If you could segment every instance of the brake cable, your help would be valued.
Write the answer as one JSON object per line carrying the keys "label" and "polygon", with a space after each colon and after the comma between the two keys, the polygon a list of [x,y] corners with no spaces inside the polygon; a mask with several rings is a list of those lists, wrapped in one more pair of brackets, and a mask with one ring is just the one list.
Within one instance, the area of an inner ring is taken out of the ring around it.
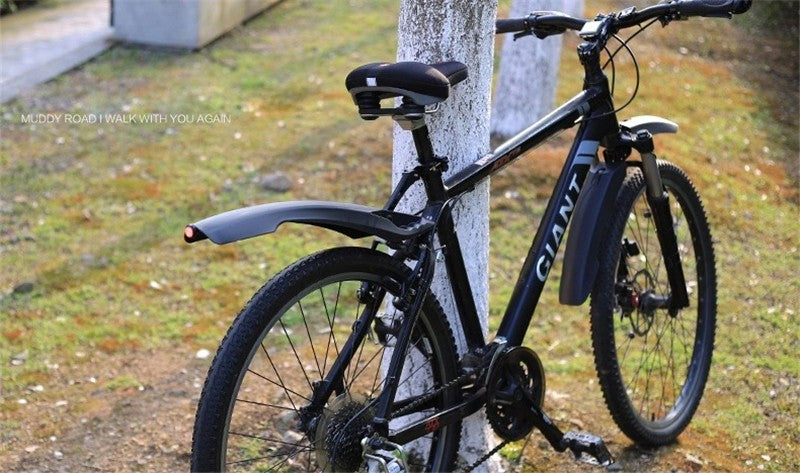
{"label": "brake cable", "polygon": [[[635,55],[627,43],[631,41],[636,36],[655,23],[659,19],[654,19],[643,26],[639,25],[639,30],[634,33],[629,37],[623,40],[616,34],[612,35],[620,44],[609,56],[602,68],[605,69],[610,63],[612,67],[611,95],[613,96],[616,72],[615,67],[614,58],[618,52],[624,48],[628,53],[632,59],[635,70],[636,78],[636,84],[633,92],[631,96],[625,104],[612,111],[606,112],[595,116],[585,117],[576,121],[576,124],[589,121],[590,120],[604,117],[618,113],[630,105],[637,95],[640,83],[640,70]],[[608,54],[607,47],[604,48]]]}

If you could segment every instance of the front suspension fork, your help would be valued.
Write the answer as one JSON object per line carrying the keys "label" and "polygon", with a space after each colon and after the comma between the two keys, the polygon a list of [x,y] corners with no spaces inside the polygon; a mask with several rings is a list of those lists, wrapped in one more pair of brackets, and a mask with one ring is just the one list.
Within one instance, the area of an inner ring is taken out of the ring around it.
{"label": "front suspension fork", "polygon": [[669,196],[664,187],[653,149],[652,136],[645,129],[636,134],[634,148],[641,153],[642,167],[646,183],[646,198],[654,219],[655,226],[671,290],[669,305],[669,314],[675,316],[679,310],[688,306],[688,295],[670,207]]}

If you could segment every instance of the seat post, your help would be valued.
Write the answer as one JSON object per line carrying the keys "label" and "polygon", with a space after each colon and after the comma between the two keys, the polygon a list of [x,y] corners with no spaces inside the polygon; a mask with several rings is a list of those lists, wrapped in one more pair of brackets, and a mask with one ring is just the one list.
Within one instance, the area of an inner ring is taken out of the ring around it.
{"label": "seat post", "polygon": [[412,134],[420,165],[426,165],[434,162],[435,156],[432,144],[430,139],[428,127],[423,123],[421,126],[417,127],[412,130]]}
{"label": "seat post", "polygon": [[443,172],[447,170],[447,158],[437,158],[435,155],[427,126],[424,123],[420,126],[412,130],[412,134],[417,152],[419,165],[416,169],[423,184],[429,201],[436,202],[442,202],[446,200],[446,191],[443,180]]}

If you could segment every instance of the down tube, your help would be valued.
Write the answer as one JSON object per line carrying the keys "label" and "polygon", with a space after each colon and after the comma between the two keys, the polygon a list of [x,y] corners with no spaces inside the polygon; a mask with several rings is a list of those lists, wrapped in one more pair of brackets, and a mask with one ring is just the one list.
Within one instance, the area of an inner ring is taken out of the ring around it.
{"label": "down tube", "polygon": [[520,345],[522,342],[554,261],[561,241],[590,167],[597,159],[598,141],[585,139],[588,135],[586,127],[581,126],[558,180],[521,271],[502,321],[497,333],[497,337],[504,337],[510,345]]}

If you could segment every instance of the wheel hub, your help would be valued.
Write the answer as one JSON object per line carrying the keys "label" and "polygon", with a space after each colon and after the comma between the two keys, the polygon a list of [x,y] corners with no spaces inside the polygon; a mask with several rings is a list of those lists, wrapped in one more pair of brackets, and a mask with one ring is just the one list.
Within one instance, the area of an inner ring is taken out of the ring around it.
{"label": "wheel hub", "polygon": [[348,393],[344,393],[335,398],[325,409],[319,420],[316,432],[316,451],[319,468],[323,471],[350,472],[356,471],[362,464],[362,453],[361,440],[367,436],[369,426],[374,416],[374,410],[369,407],[369,401],[364,395],[352,395]]}
{"label": "wheel hub", "polygon": [[655,295],[655,280],[651,273],[645,269],[636,272],[630,284],[631,309],[627,315],[631,322],[631,331],[629,336],[643,336],[647,334],[653,323],[655,310],[656,306],[649,302],[659,297]]}

